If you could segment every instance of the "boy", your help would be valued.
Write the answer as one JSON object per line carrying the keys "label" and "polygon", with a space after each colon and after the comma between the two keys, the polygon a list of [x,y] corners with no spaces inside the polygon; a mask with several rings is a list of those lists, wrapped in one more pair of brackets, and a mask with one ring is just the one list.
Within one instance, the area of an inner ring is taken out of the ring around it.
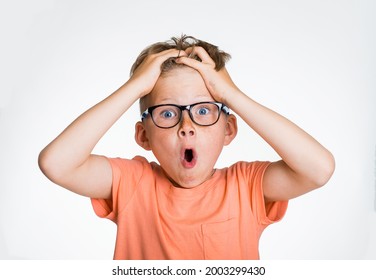
{"label": "boy", "polygon": [[[81,115],[41,152],[39,159],[40,168],[50,180],[76,193],[92,198],[92,204],[97,215],[111,219],[117,224],[117,235],[114,259],[259,259],[258,244],[260,236],[266,226],[282,218],[287,208],[287,201],[324,185],[334,172],[334,160],[331,154],[307,133],[280,115],[257,103],[246,95],[234,84],[225,68],[225,63],[230,56],[213,45],[188,36],[182,36],[171,41],[152,45],[142,52],[132,67],[130,79],[114,93]],[[159,164],[138,156],[130,160],[117,158],[111,159],[90,153],[103,135],[130,106],[139,99],[142,118],[135,126],[135,140],[142,147],[153,152]],[[228,168],[218,170],[214,167],[224,145],[230,144],[237,132],[236,116],[229,113],[229,107],[269,144],[280,156],[282,160],[275,162],[238,162]]]}

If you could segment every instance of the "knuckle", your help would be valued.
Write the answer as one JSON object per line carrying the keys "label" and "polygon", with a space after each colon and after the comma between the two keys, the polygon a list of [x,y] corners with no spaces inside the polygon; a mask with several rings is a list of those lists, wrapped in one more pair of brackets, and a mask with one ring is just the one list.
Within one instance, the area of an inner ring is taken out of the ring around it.
{"label": "knuckle", "polygon": [[200,46],[195,45],[194,48],[194,50],[200,50],[200,51],[204,50],[204,48]]}

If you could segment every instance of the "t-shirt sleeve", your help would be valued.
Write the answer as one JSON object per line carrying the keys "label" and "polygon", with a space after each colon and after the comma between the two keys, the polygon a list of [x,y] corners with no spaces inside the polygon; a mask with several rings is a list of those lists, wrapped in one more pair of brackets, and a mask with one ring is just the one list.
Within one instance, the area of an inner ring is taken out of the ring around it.
{"label": "t-shirt sleeve", "polygon": [[259,223],[263,225],[268,225],[279,221],[282,219],[286,212],[288,204],[288,201],[278,201],[267,203],[265,203],[263,191],[263,177],[268,166],[269,166],[270,162],[251,162],[247,167],[249,176],[248,180],[250,189],[251,199],[251,206],[253,211],[257,218]]}
{"label": "t-shirt sleeve", "polygon": [[115,222],[116,222],[118,214],[123,210],[132,197],[142,176],[145,166],[147,163],[146,159],[141,157],[135,157],[134,159],[130,160],[119,158],[108,158],[112,169],[112,194],[111,199],[103,199],[91,198],[91,202],[96,215],[102,218],[107,218]]}

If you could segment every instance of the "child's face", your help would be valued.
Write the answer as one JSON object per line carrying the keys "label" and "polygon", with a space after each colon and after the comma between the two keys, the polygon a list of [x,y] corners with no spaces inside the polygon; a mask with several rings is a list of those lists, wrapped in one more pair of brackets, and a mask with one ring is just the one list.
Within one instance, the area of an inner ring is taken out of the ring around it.
{"label": "child's face", "polygon": [[[166,173],[175,184],[182,187],[189,188],[197,186],[212,176],[214,170],[214,166],[219,156],[224,145],[229,144],[236,134],[237,129],[235,116],[231,115],[228,116],[221,112],[218,122],[210,126],[201,126],[196,124],[190,119],[188,111],[183,110],[181,121],[174,127],[165,129],[157,127],[149,116],[142,122],[137,123],[136,128],[136,139],[139,145],[148,150],[152,150],[155,156]],[[200,102],[209,101],[214,101],[206,87],[201,75],[195,70],[188,67],[176,69],[159,78],[153,90],[147,97],[145,101],[147,107],[162,104],[188,105]]]}

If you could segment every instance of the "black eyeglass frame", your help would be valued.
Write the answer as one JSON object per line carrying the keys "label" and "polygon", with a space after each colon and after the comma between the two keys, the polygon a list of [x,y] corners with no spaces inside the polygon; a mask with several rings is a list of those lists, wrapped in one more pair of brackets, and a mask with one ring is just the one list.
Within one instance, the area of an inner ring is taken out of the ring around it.
{"label": "black eyeglass frame", "polygon": [[[230,113],[230,109],[224,104],[219,102],[203,101],[205,102],[200,102],[188,105],[166,104],[161,104],[149,107],[141,114],[141,121],[142,121],[149,115],[150,115],[153,122],[157,127],[164,129],[172,128],[181,122],[182,115],[184,110],[187,110],[189,114],[191,120],[196,124],[200,126],[209,126],[213,125],[218,122],[218,121],[220,117],[220,112],[222,111],[227,115],[231,114]],[[194,119],[191,112],[191,108],[195,106],[201,104],[213,104],[217,106],[218,108],[218,116],[216,120],[216,121],[211,124],[205,125],[197,123]],[[173,125],[168,127],[158,126],[154,120],[152,112],[157,108],[163,106],[172,106],[177,108],[180,109],[180,113],[179,120]]]}

